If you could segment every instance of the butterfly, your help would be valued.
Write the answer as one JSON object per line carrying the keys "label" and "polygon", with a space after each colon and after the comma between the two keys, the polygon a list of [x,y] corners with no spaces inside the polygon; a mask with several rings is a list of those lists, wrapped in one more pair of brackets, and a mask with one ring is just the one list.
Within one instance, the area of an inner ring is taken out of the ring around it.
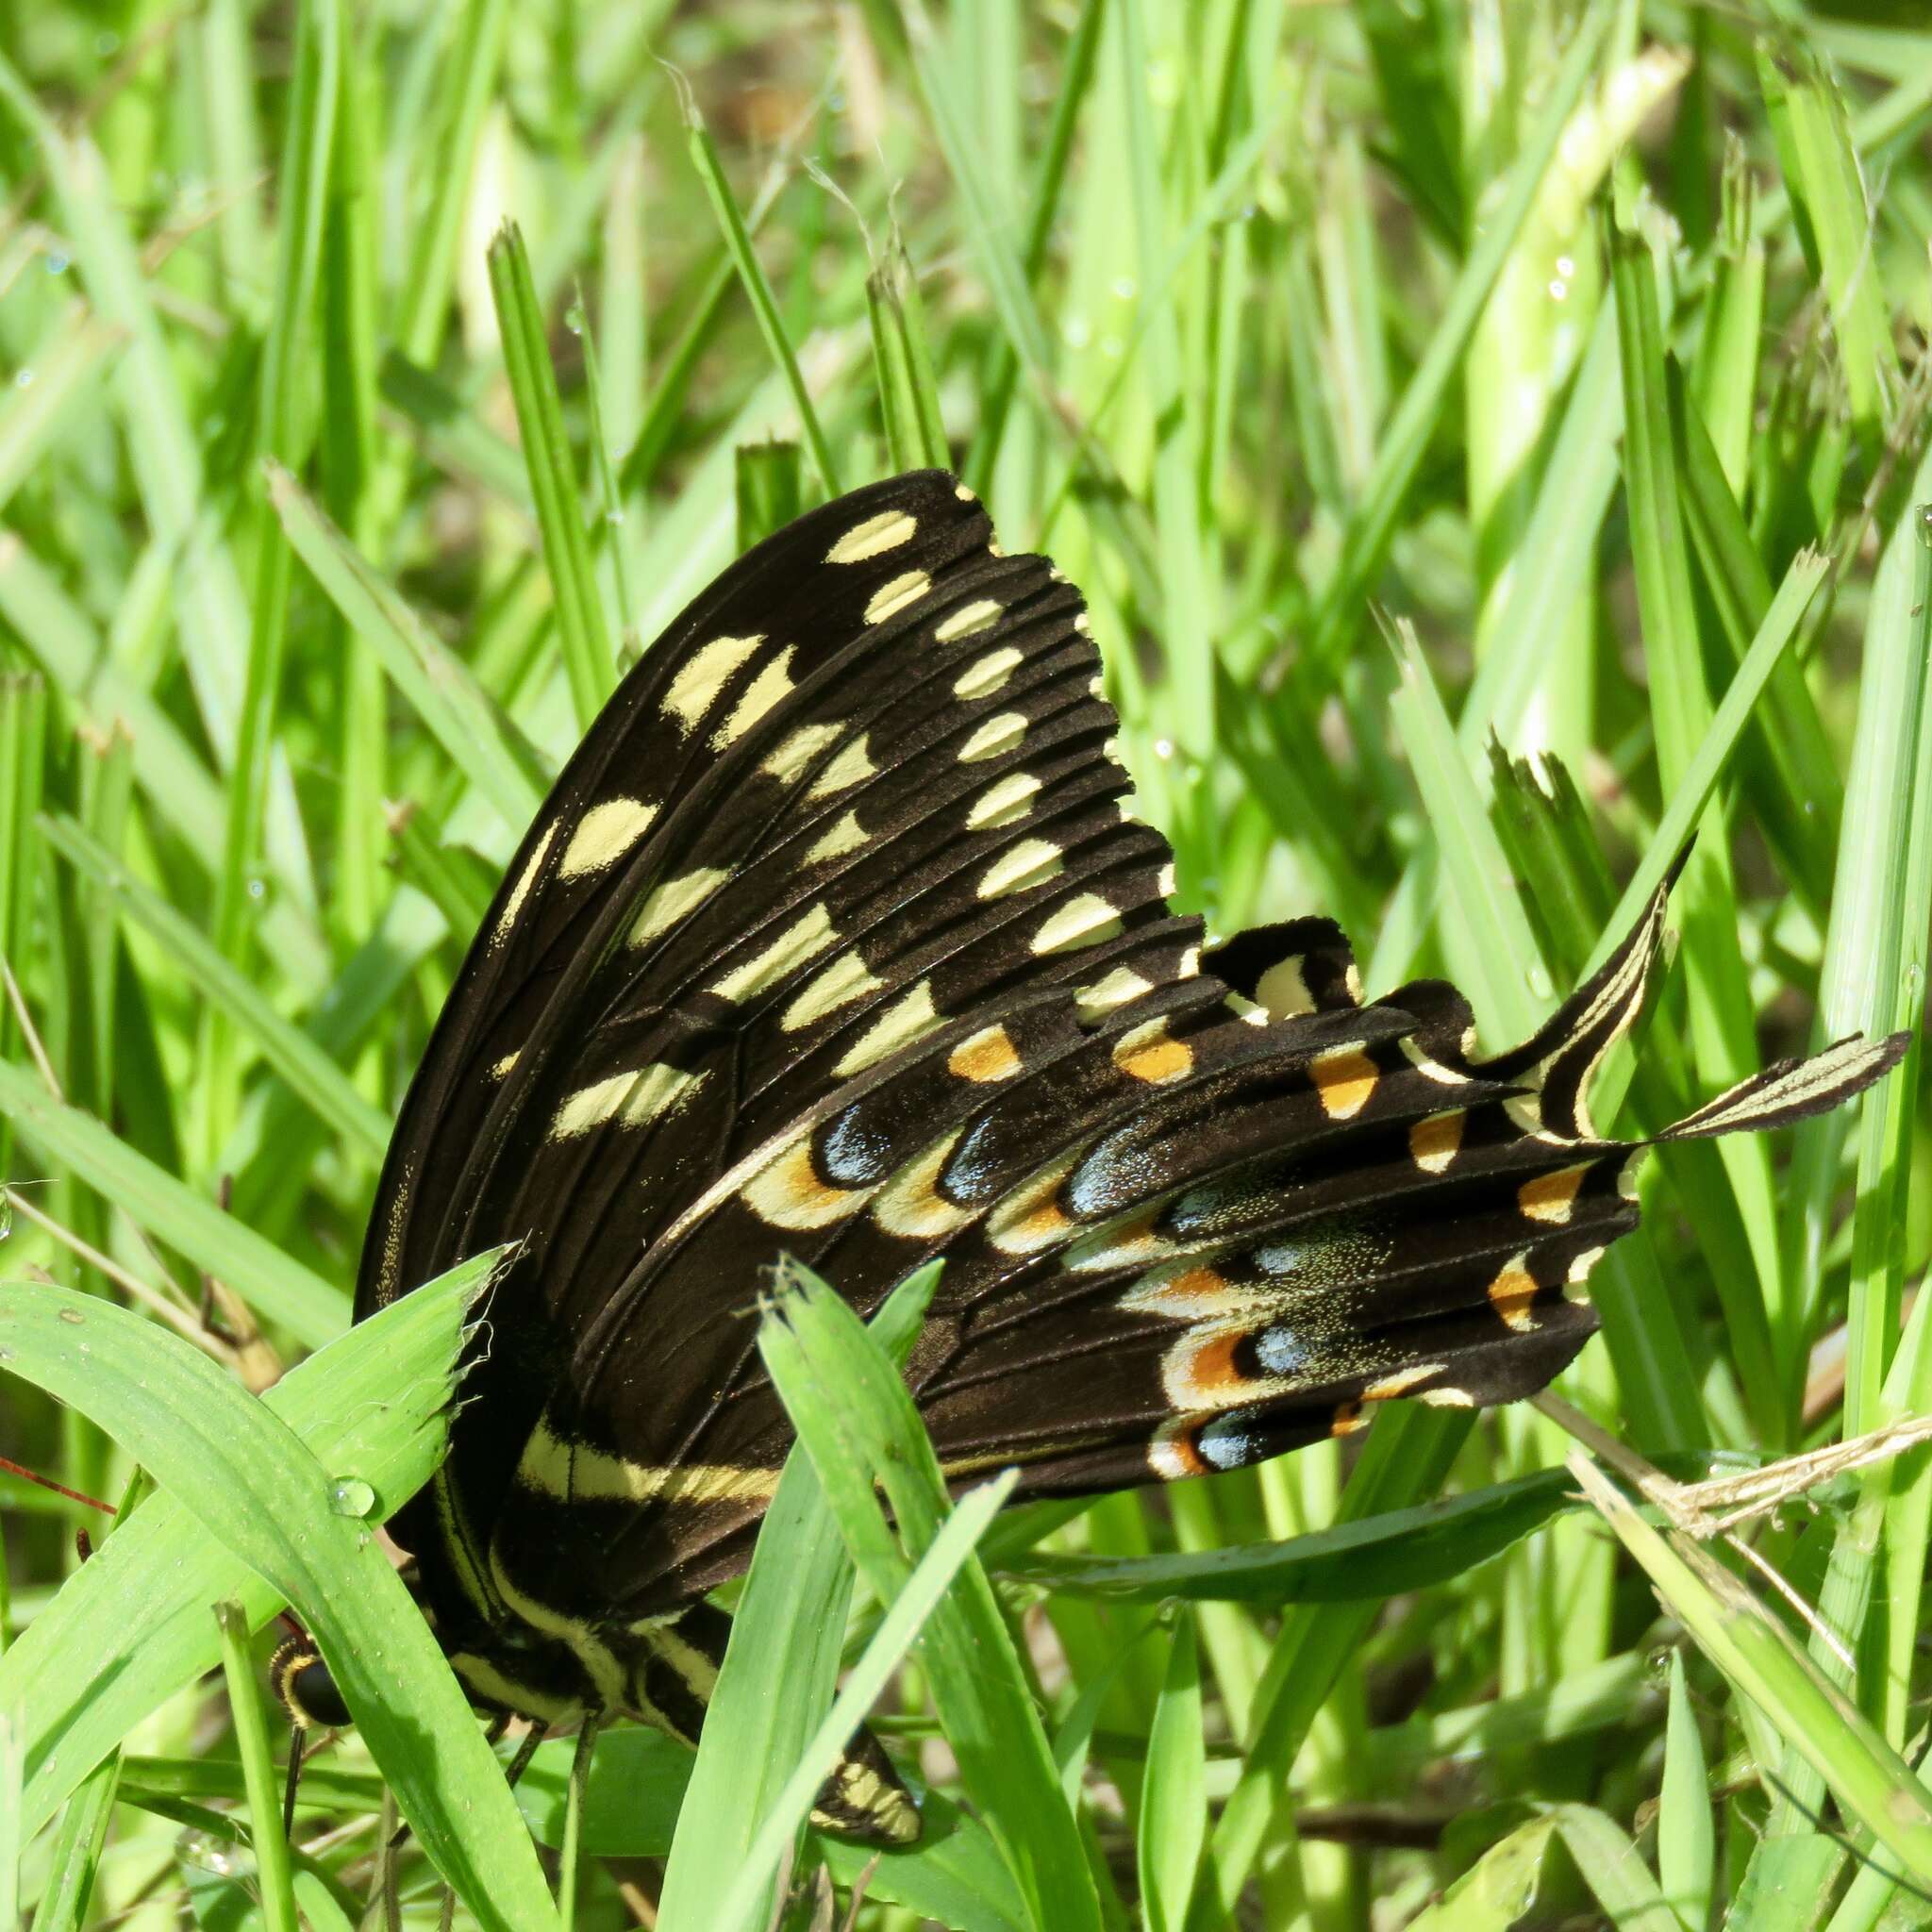
{"label": "butterfly", "polygon": [[[453,1667],[476,1705],[556,1724],[626,1714],[694,1740],[729,1623],[705,1594],[742,1571],[792,1435],[758,1357],[752,1310],[769,1264],[794,1254],[868,1314],[912,1268],[941,1256],[945,1271],[906,1374],[949,1477],[1017,1465],[1022,1496],[1075,1495],[1238,1468],[1360,1426],[1389,1399],[1483,1407],[1541,1391],[1594,1331],[1582,1286],[1604,1249],[1638,1224],[1633,1171],[1648,1145],[1604,1139],[1588,1111],[1591,1075],[1642,1011],[1663,935],[1666,886],[1607,963],[1524,1044],[1481,1058],[1466,1001],[1447,983],[1422,980],[1368,1002],[1340,928],[1307,917],[1208,944],[1199,919],[1172,912],[1173,852],[1135,816],[1080,593],[1041,556],[1005,556],[974,494],[938,470],[903,475],[813,509],[755,548],[703,592],[625,677],[541,805],[481,924],[403,1107],[375,1201],[356,1296],[359,1319],[479,1251],[517,1243],[470,1357],[445,1462],[391,1525]],[[1775,1125],[1838,1104],[1896,1063],[1904,1036],[1773,1066],[1655,1137],[1666,1141]],[[919,1815],[877,1743],[862,1733],[818,1801],[819,1824],[888,1842],[916,1837]],[[335,1718],[325,1663],[299,1648],[277,1673],[290,1703]]]}

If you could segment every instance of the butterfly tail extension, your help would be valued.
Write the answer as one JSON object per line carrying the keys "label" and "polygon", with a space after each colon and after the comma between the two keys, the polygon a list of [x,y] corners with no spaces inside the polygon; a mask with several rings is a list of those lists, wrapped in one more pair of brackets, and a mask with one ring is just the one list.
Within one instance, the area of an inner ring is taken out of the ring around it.
{"label": "butterfly tail extension", "polygon": [[1875,1041],[1862,1036],[1847,1036],[1809,1058],[1784,1059],[1736,1085],[1654,1137],[1660,1143],[1775,1128],[1832,1109],[1875,1083],[1900,1062],[1912,1041],[1912,1033],[1904,1030]]}

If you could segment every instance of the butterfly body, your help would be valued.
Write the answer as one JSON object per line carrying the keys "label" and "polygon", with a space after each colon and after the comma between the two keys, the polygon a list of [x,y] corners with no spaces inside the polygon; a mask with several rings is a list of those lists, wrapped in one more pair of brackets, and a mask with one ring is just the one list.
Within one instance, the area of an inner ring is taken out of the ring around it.
{"label": "butterfly body", "polygon": [[[912,1267],[941,1257],[945,1272],[907,1374],[949,1475],[1019,1465],[1024,1494],[1079,1493],[1238,1467],[1362,1424],[1388,1398],[1484,1406],[1543,1387],[1595,1327],[1578,1291],[1597,1255],[1638,1219],[1628,1174],[1641,1149],[1600,1138],[1586,1108],[1589,1074],[1641,1012],[1662,924],[1661,896],[1605,969],[1514,1054],[1478,1061],[1460,996],[1431,981],[1365,1003],[1345,941],[1328,921],[1302,919],[1206,949],[1199,921],[1171,912],[1172,853],[1131,811],[1080,598],[1043,558],[1002,556],[982,508],[941,472],[878,484],[804,516],[725,573],[638,663],[568,764],[508,869],[410,1089],[380,1185],[357,1293],[358,1317],[487,1247],[518,1244],[474,1345],[443,1468],[395,1522],[452,1661],[478,1702],[558,1722],[624,1711],[694,1736],[725,1627],[703,1594],[742,1570],[792,1435],[754,1347],[760,1272],[790,1252],[869,1312]],[[1896,1051],[1851,1042],[1810,1071],[1777,1068],[1682,1124],[1710,1134],[1808,1112],[1875,1077]],[[869,1743],[823,1802],[831,1822],[904,1836],[910,1813]]]}

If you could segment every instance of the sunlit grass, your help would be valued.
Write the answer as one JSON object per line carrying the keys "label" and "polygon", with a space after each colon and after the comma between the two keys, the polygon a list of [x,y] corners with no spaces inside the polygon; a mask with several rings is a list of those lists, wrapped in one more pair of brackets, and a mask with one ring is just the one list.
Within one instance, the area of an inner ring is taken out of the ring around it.
{"label": "sunlit grass", "polygon": [[[252,1465],[229,1470],[160,1401],[111,1409],[64,1349],[44,1282],[125,1303],[111,1374],[187,1392],[196,1347],[244,1394],[339,1337],[388,1124],[506,856],[612,679],[732,555],[833,488],[945,459],[985,494],[1007,549],[1043,546],[1089,595],[1141,804],[1176,844],[1180,900],[1222,930],[1322,908],[1351,927],[1372,993],[1423,972],[1455,977],[1492,1047],[1527,1033],[1615,939],[1691,831],[1672,971],[1641,1051],[1607,1071],[1638,1131],[1807,1042],[1918,1024],[1932,894],[1923,337],[1932,315],[1932,31],[1672,7],[959,2],[791,10],[457,0],[441,10],[211,0],[204,8],[30,6],[0,12],[0,1144],[9,1183],[0,1453],[109,1501],[142,1459],[162,1486],[118,1527],[0,1472],[0,1890],[46,1926],[385,1923],[434,1924],[442,1890],[423,1843],[462,1882],[458,1924],[541,1924],[541,1874],[480,1753],[429,1742],[456,1692],[429,1652],[381,1638],[394,1718],[341,1740],[308,1773],[284,1886],[257,1734],[228,1717],[215,1603],[264,1619],[280,1591],[346,1646],[384,1600],[329,1494],[337,1477],[407,1486],[426,1464],[461,1284],[385,1352],[349,1339],[275,1391]],[[766,1349],[802,1433],[701,1756],[641,1731],[605,1735],[575,1821],[574,1924],[759,1928],[775,1875],[853,1887],[866,1856],[791,1830],[841,1657],[891,1684],[876,1724],[925,1794],[926,1840],[871,1874],[861,1927],[1452,1928],[1576,1923],[1861,1932],[1922,1920],[1928,1452],[1872,1464],[1739,1531],[1752,1557],[1581,1506],[1552,1416],[1389,1409],[1363,1444],[1093,1507],[948,1514],[887,1367],[917,1292],[865,1334],[803,1282]],[[1592,1277],[1605,1330],[1558,1391],[1626,1447],[1688,1479],[1932,1411],[1924,1172],[1918,1054],[1862,1107],[1764,1143],[1680,1144],[1645,1172],[1646,1224]],[[564,1842],[571,1740],[540,1750],[517,1803],[542,1848]],[[416,1830],[389,1857],[385,1781]]]}

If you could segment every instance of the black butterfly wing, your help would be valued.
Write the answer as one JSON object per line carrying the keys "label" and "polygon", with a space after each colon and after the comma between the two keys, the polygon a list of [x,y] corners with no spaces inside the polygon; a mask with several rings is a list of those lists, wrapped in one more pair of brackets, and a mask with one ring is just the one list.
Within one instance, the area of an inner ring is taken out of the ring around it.
{"label": "black butterfly wing", "polygon": [[[1078,596],[1042,558],[1001,557],[982,509],[943,473],[916,473],[801,518],[722,576],[629,675],[566,769],[508,870],[405,1105],[365,1255],[358,1312],[500,1240],[525,1245],[493,1306],[442,1474],[398,1524],[446,1615],[620,1621],[658,1617],[741,1566],[790,1437],[752,1345],[759,1272],[784,1250],[814,1264],[864,1310],[920,1260],[943,1255],[947,1272],[910,1373],[941,1455],[954,1474],[1019,1460],[1030,1491],[1084,1491],[1235,1466],[1359,1423],[1366,1404],[1396,1395],[1488,1404],[1541,1388],[1579,1348],[1594,1319],[1565,1292],[1637,1215],[1624,1182],[1632,1149],[1598,1139],[1584,1106],[1589,1073],[1642,1006],[1663,901],[1601,974],[1515,1054],[1477,1063],[1460,997],[1426,982],[1363,1006],[1344,941],[1324,920],[1250,933],[1202,958],[1199,924],[1169,914],[1169,848],[1130,816]],[[1890,1062],[1861,1044],[1823,1068],[1779,1069],[1685,1124],[1710,1133],[1829,1104]]]}

